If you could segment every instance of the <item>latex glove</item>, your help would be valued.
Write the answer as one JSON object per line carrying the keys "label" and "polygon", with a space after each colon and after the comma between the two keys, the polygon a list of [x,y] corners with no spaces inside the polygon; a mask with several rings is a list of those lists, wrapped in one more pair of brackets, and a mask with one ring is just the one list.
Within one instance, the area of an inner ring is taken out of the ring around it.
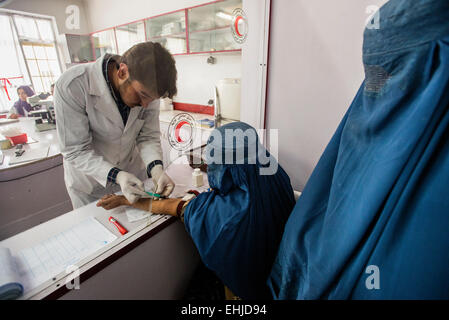
{"label": "latex glove", "polygon": [[123,193],[127,200],[133,205],[141,196],[145,196],[146,194],[144,191],[144,183],[134,175],[125,171],[120,171],[116,177],[116,181],[120,186]]}
{"label": "latex glove", "polygon": [[164,172],[162,167],[161,165],[157,165],[152,168],[151,173],[151,174],[155,188],[155,193],[159,194],[162,196],[168,197],[173,191],[175,186],[175,184],[171,178]]}

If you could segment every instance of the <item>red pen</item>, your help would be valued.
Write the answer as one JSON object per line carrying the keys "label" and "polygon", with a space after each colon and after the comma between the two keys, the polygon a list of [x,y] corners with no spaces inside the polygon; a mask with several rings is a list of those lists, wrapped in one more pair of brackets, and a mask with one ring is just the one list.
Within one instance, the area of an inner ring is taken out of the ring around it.
{"label": "red pen", "polygon": [[115,225],[120,233],[123,235],[127,233],[128,232],[116,219],[111,216],[110,218],[109,216],[109,221]]}

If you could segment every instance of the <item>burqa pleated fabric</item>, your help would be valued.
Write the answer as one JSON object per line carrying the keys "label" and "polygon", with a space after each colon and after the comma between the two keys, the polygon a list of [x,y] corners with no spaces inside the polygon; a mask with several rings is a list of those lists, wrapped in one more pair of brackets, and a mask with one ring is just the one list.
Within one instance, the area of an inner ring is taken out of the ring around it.
{"label": "burqa pleated fabric", "polygon": [[[205,265],[216,274],[231,291],[238,296],[245,299],[271,298],[266,282],[274,260],[286,221],[294,206],[295,201],[289,177],[272,156],[260,145],[255,129],[244,123],[236,122],[221,127],[213,131],[206,147],[206,161],[208,165],[208,180],[212,191],[201,194],[188,204],[185,211],[185,225],[195,244]],[[225,130],[238,131],[252,133],[255,139],[225,139]],[[223,161],[214,161],[208,155],[218,156]],[[233,163],[224,163],[225,158],[230,155]],[[265,154],[267,161],[260,161],[261,152]],[[257,145],[257,151],[251,153]],[[246,153],[239,154],[242,150]]]}
{"label": "burqa pleated fabric", "polygon": [[449,0],[391,0],[379,11],[380,29],[366,29],[364,36],[363,60],[365,67],[365,80],[312,174],[286,225],[284,235],[268,283],[273,296],[278,299],[449,299]]}

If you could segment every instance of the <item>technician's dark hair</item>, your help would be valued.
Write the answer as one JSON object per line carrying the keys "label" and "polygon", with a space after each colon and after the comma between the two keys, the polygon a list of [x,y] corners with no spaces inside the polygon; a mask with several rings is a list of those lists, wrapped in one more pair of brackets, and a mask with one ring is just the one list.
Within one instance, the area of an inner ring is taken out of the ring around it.
{"label": "technician's dark hair", "polygon": [[177,78],[177,72],[174,59],[170,52],[159,44],[148,41],[141,43],[135,45],[126,51],[121,57],[120,62],[124,63],[128,66],[129,76],[131,81],[138,81],[146,88],[156,92],[162,98],[168,98],[172,99],[177,92],[176,82]]}

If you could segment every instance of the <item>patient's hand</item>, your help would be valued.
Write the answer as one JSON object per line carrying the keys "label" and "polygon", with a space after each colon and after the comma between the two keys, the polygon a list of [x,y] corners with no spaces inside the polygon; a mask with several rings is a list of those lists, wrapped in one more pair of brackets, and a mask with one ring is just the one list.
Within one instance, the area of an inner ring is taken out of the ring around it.
{"label": "patient's hand", "polygon": [[102,197],[97,204],[97,207],[102,207],[107,210],[110,210],[123,205],[127,206],[131,206],[138,209],[150,212],[151,210],[151,198],[142,198],[137,201],[133,204],[132,204],[122,195],[109,194]]}
{"label": "patient's hand", "polygon": [[104,196],[97,202],[96,206],[98,207],[102,207],[107,210],[110,210],[120,206],[125,205],[131,206],[131,205],[125,197],[121,195],[109,194]]}
{"label": "patient's hand", "polygon": [[102,207],[107,210],[110,210],[123,205],[131,206],[138,209],[154,213],[155,214],[167,214],[175,216],[179,215],[178,214],[178,206],[181,202],[185,203],[190,201],[192,197],[181,199],[175,198],[161,199],[157,201],[152,202],[150,198],[142,198],[133,204],[130,203],[125,197],[121,195],[110,194],[102,197],[97,203],[97,207]]}

